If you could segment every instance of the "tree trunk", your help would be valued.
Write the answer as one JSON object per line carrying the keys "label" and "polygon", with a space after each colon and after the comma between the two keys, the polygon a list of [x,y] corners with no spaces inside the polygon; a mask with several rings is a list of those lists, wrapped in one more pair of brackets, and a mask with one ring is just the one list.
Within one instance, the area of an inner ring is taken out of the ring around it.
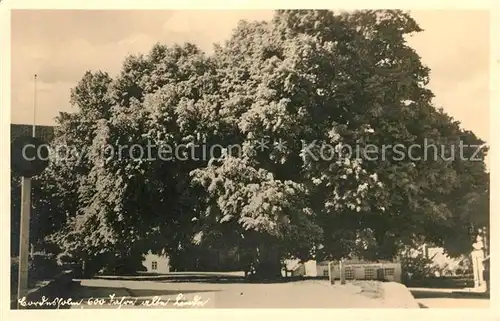
{"label": "tree trunk", "polygon": [[279,279],[282,277],[281,270],[281,263],[279,259],[275,260],[268,260],[263,262],[259,262],[259,263],[256,268],[255,278],[259,279],[271,280],[274,279]]}
{"label": "tree trunk", "polygon": [[255,267],[255,277],[258,279],[273,280],[282,278],[281,267],[281,260],[278,249],[268,246],[270,245],[265,246],[263,245],[258,247],[258,261]]}

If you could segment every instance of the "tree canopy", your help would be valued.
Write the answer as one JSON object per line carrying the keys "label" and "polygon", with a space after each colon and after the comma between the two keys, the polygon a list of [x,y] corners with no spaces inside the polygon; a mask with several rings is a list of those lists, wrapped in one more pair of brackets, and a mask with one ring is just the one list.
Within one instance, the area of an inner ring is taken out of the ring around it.
{"label": "tree canopy", "polygon": [[[60,115],[54,144],[66,145],[82,153],[82,157],[56,160],[42,176],[51,214],[64,218],[65,224],[51,236],[63,250],[88,257],[104,254],[126,257],[144,251],[173,254],[195,244],[233,244],[250,254],[260,271],[279,270],[279,260],[286,258],[336,259],[354,255],[370,258],[392,258],[401,246],[425,241],[444,246],[453,254],[469,250],[473,229],[487,223],[489,214],[489,177],[484,164],[487,149],[465,148],[463,158],[458,153],[459,141],[468,146],[485,143],[431,103],[434,94],[428,89],[429,70],[405,38],[421,30],[410,14],[397,10],[372,10],[338,14],[324,10],[280,10],[271,21],[240,22],[226,42],[215,46],[213,54],[206,54],[193,44],[165,46],[157,43],[148,53],[126,57],[119,75],[113,79],[104,71],[87,72],[72,91],[71,102],[77,112]],[[175,157],[160,160],[163,145],[175,149]],[[429,157],[428,143],[437,146],[439,157]]]}

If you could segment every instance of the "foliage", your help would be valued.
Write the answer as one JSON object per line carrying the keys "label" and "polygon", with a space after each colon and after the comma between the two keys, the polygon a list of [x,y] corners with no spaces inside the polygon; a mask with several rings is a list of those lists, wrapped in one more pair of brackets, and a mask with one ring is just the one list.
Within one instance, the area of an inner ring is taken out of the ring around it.
{"label": "foliage", "polygon": [[[114,79],[104,72],[87,72],[72,92],[72,103],[77,109],[77,113],[60,115],[54,144],[66,144],[84,152],[83,158],[55,162],[42,176],[45,205],[59,227],[51,239],[69,253],[97,262],[96,269],[110,257],[132,257],[148,250],[174,255],[197,243],[215,247],[217,242],[236,245],[263,272],[278,275],[282,258],[327,259],[355,256],[384,259],[393,257],[403,245],[426,241],[445,246],[452,254],[470,250],[470,239],[478,225],[487,222],[489,197],[488,175],[484,166],[485,148],[477,156],[480,161],[428,156],[423,148],[406,151],[406,157],[393,148],[378,152],[375,158],[368,154],[370,146],[403,146],[437,144],[449,155],[458,142],[482,145],[482,141],[432,104],[433,93],[427,88],[429,69],[422,64],[418,55],[406,42],[406,37],[421,30],[409,14],[396,10],[372,10],[338,14],[324,10],[285,10],[277,12],[271,22],[240,22],[226,43],[217,46],[210,57],[192,44],[167,46],[156,44],[147,55],[130,56],[124,61],[121,73]],[[184,147],[176,159],[159,159],[160,146]],[[189,149],[202,144],[208,151],[217,146],[228,147],[206,158],[202,149]],[[348,153],[344,146],[350,146],[359,153]],[[149,153],[140,158],[138,146]],[[468,149],[465,154],[470,157],[476,151]],[[118,146],[125,147],[118,156]]]}
{"label": "foliage", "polygon": [[[54,232],[58,228],[52,224],[54,223],[50,218],[45,215],[43,211],[43,205],[37,202],[46,198],[38,194],[38,190],[40,183],[37,179],[32,180],[33,194],[33,200],[37,203],[33,205],[30,224],[32,228],[30,235],[30,242],[36,244],[42,243],[45,236]],[[20,215],[21,195],[21,179],[11,174],[11,243],[11,256],[17,256],[19,249]],[[11,140],[23,136],[31,136],[33,128],[31,125],[11,124]],[[54,128],[50,126],[36,126],[36,136],[47,142],[52,141],[54,134]]]}
{"label": "foliage", "polygon": [[[28,282],[29,286],[33,286],[37,281],[47,280],[52,278],[62,271],[60,266],[57,262],[53,256],[42,254],[35,254],[29,262],[28,269]],[[19,264],[19,257],[11,257],[11,274],[10,272],[11,280],[11,292],[14,293],[13,291],[17,291],[18,280]]]}
{"label": "foliage", "polygon": [[429,258],[427,258],[421,254],[415,256],[403,256],[401,259],[401,265],[404,276],[406,278],[409,280],[422,280],[434,276],[434,272],[436,271],[436,267],[434,266],[433,261]]}

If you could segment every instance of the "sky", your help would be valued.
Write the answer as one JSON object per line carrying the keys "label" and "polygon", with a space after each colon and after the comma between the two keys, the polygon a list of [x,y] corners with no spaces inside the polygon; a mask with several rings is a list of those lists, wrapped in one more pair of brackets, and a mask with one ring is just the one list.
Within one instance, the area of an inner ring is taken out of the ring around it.
{"label": "sky", "polygon": [[[60,111],[70,112],[75,110],[69,104],[70,91],[87,70],[105,70],[113,76],[117,74],[124,58],[127,54],[146,53],[156,41],[165,44],[193,42],[207,52],[211,51],[213,43],[220,43],[227,39],[239,20],[268,20],[273,16],[273,11],[195,11],[191,10],[175,11],[136,11],[37,10],[27,11],[13,10],[11,18],[11,69],[12,75],[11,88],[11,122],[32,124],[33,118],[33,108],[34,92],[33,75],[38,74],[36,123],[40,125],[54,125],[54,119]],[[412,11],[411,14],[424,31],[409,38],[408,42],[420,55],[424,64],[431,68],[431,81],[429,86],[436,95],[433,103],[461,122],[463,127],[474,132],[485,141],[489,142],[489,39],[489,11],[435,11]]]}

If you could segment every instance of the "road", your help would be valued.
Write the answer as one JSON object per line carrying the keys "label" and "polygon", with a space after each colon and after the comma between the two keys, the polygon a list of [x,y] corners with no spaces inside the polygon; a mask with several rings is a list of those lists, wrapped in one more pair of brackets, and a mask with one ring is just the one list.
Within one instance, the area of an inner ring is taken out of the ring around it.
{"label": "road", "polygon": [[459,308],[470,309],[488,309],[490,306],[490,298],[486,295],[478,293],[468,293],[464,291],[459,291],[448,289],[417,288],[416,288],[410,288],[410,291],[422,308],[450,308],[455,309]]}
{"label": "road", "polygon": [[73,285],[69,291],[71,302],[67,301],[68,298],[58,298],[57,306],[61,308],[83,309],[94,308],[266,308],[469,308],[489,308],[489,297],[480,294],[446,289],[408,288],[396,282],[354,281],[341,286],[337,281],[333,286],[326,280],[311,279],[268,283],[249,283],[241,275],[213,273],[198,274],[190,273],[169,273],[171,274],[153,276],[149,275],[125,277],[110,276],[90,279],[74,280]]}
{"label": "road", "polygon": [[[80,284],[74,288],[72,298],[76,301],[80,300],[81,304],[71,308],[177,308],[181,307],[188,308],[317,308],[398,308],[408,307],[408,303],[401,299],[405,295],[395,294],[389,299],[366,294],[359,285],[349,283],[345,285],[336,284],[331,286],[328,281],[320,280],[311,280],[277,283],[244,283],[235,279],[201,280],[194,282],[188,282],[184,279],[177,280],[167,279],[135,279],[91,279],[79,280]],[[397,284],[386,283],[391,292],[402,290],[406,292],[414,307],[418,307],[406,288]]]}

